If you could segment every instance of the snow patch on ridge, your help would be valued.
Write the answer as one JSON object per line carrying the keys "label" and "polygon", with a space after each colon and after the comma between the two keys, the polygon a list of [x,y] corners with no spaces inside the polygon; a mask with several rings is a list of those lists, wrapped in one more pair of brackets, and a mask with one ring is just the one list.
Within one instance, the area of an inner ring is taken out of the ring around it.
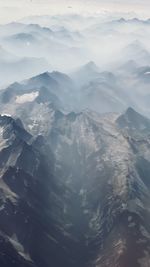
{"label": "snow patch on ridge", "polygon": [[18,104],[22,104],[28,102],[32,102],[33,101],[38,97],[39,93],[40,92],[31,92],[31,93],[20,95],[22,96],[17,96],[16,99],[16,103]]}

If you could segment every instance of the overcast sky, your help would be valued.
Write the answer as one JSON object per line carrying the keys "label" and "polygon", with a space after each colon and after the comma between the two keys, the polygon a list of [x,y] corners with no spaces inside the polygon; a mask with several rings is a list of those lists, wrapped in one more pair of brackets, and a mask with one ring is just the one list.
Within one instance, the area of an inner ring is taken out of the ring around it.
{"label": "overcast sky", "polygon": [[12,21],[17,20],[23,17],[31,15],[36,15],[66,13],[91,13],[107,11],[110,12],[136,12],[140,16],[148,16],[150,5],[150,0],[0,0],[0,23],[6,23]]}

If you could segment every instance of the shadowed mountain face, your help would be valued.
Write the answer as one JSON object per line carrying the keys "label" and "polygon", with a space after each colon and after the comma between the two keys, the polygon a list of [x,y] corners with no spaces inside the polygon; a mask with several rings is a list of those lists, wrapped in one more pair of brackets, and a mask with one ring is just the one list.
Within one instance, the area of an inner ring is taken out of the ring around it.
{"label": "shadowed mountain face", "polygon": [[51,118],[46,125],[41,123],[40,129],[43,136],[39,135],[39,128],[32,130],[25,122],[26,128],[30,129],[30,134],[24,129],[20,120],[14,120],[7,116],[0,116],[0,171],[1,175],[0,184],[0,214],[1,218],[0,225],[0,245],[1,249],[0,258],[0,264],[7,267],[12,266],[35,267],[62,266],[66,267],[85,266],[101,266],[124,267],[128,266],[139,267],[145,267],[150,257],[149,198],[150,189],[149,176],[150,165],[149,158],[150,153],[149,138],[150,121],[130,108],[123,115],[113,114],[100,115],[89,111],[65,114],[54,109],[51,113]]}
{"label": "shadowed mountain face", "polygon": [[[84,256],[85,246],[80,238],[71,233],[67,227],[67,219],[64,215],[65,205],[71,210],[68,198],[72,192],[62,181],[58,183],[54,178],[54,157],[49,147],[42,137],[34,138],[29,134],[12,119],[3,115],[0,119],[1,136],[0,141],[1,145],[0,160],[1,177],[0,184],[0,214],[1,218],[0,227],[0,246],[1,250],[0,257],[0,265],[8,267],[11,266],[48,266],[51,264],[55,266],[74,266],[77,262],[80,267],[81,257],[77,251],[82,251]],[[70,225],[73,219],[70,218]]]}

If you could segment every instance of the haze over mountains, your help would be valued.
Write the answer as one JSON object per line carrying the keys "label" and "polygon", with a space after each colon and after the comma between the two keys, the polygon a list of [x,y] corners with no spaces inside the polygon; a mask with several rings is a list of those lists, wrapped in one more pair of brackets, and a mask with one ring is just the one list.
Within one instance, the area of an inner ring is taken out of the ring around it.
{"label": "haze over mountains", "polygon": [[68,16],[56,16],[28,17],[20,21],[0,26],[0,115],[0,248],[0,266],[5,267],[134,267],[145,267],[150,266],[150,184],[149,176],[150,168],[150,94],[149,90],[150,78],[150,48],[149,43],[150,21],[136,18],[129,19],[123,18],[105,21],[98,17],[76,15]]}
{"label": "haze over mountains", "polygon": [[[78,15],[56,16],[31,17],[18,22],[15,22],[0,26],[0,43],[3,54],[1,58],[1,69],[2,77],[0,86],[31,77],[42,72],[55,70],[67,73],[68,74],[88,62],[93,61],[100,67],[101,71],[114,71],[114,67],[115,65],[119,66],[132,59],[141,65],[144,66],[148,64],[149,51],[150,49],[148,38],[149,34],[149,20],[129,19],[130,20],[121,19],[104,21],[101,17],[84,16]],[[12,72],[8,63],[8,57],[6,54],[7,52],[10,56],[9,60],[12,65]],[[23,73],[22,69],[25,64],[24,73]],[[8,68],[8,73],[6,72],[6,68]],[[17,79],[17,73],[19,74]]]}

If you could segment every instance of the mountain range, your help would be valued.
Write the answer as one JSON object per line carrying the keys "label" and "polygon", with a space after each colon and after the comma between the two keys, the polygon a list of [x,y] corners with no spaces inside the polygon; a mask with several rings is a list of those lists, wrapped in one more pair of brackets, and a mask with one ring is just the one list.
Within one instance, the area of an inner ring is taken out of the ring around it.
{"label": "mountain range", "polygon": [[141,20],[137,18],[110,19],[106,21],[98,16],[62,15],[25,18],[21,21],[0,26],[0,160],[0,266],[6,267],[150,267],[150,183],[149,179],[150,167],[150,109],[149,105],[150,95],[149,91],[150,73],[149,20]]}
{"label": "mountain range", "polygon": [[150,153],[149,140],[150,120],[144,117],[131,108],[121,115],[114,113],[101,115],[87,111],[79,113],[71,113],[65,114],[57,110],[53,111],[53,117],[45,128],[43,123],[42,136],[38,130],[32,135],[25,130],[21,121],[4,115],[0,117],[0,164],[1,172],[0,189],[1,193],[0,210],[1,217],[0,228],[1,249],[0,262],[2,266],[34,266],[38,267],[51,265],[56,266],[105,266],[122,267],[127,266],[142,267],[147,265],[150,251],[149,204],[149,170],[150,166],[149,157]]}

